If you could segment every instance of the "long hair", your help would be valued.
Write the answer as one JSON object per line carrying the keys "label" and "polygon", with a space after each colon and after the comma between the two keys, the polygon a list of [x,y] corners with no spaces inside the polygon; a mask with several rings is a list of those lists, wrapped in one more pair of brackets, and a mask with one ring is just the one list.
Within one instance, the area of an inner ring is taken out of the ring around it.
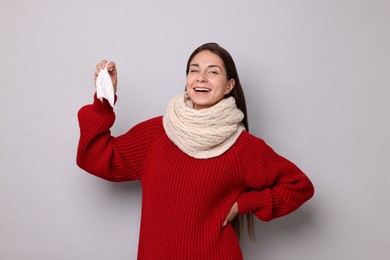
{"label": "long hair", "polygon": [[[189,71],[190,64],[195,55],[202,51],[209,51],[215,54],[221,58],[224,64],[227,73],[227,80],[234,79],[235,85],[232,91],[225,96],[225,98],[231,96],[235,98],[237,107],[239,109],[244,113],[244,117],[242,122],[245,127],[247,131],[249,131],[248,118],[246,105],[244,93],[241,85],[235,63],[231,55],[226,50],[216,43],[211,42],[202,45],[193,51],[188,60],[186,68],[186,75],[188,75]],[[240,237],[241,231],[241,226],[243,222],[243,217],[239,214],[231,221],[231,223],[238,237]],[[254,224],[253,215],[251,212],[246,215],[247,225],[248,231],[250,238],[254,239]]]}

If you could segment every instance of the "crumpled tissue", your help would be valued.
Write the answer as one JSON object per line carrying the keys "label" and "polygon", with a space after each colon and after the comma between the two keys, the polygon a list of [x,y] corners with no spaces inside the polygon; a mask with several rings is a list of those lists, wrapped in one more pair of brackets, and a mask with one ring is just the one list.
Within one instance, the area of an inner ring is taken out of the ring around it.
{"label": "crumpled tissue", "polygon": [[96,90],[97,98],[99,98],[103,102],[103,98],[107,99],[112,108],[116,108],[118,107],[114,106],[115,100],[115,95],[112,81],[107,69],[107,67],[103,68],[105,69],[101,69],[97,77],[96,82]]}

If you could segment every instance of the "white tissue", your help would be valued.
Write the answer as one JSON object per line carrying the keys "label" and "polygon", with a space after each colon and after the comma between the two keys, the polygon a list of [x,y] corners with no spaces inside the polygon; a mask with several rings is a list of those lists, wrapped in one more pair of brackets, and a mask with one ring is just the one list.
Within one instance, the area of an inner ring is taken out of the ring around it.
{"label": "white tissue", "polygon": [[102,102],[103,98],[107,99],[110,105],[114,108],[115,96],[114,90],[111,78],[108,72],[107,67],[103,68],[105,69],[101,69],[97,77],[96,82],[96,90],[97,98],[99,98]]}

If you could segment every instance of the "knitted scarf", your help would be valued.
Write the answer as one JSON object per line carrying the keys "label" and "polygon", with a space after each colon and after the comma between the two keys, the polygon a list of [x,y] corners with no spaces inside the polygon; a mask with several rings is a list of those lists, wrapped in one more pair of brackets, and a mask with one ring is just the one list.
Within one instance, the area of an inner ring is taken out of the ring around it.
{"label": "knitted scarf", "polygon": [[237,108],[234,97],[225,98],[213,106],[209,108],[199,110],[193,109],[193,104],[185,91],[177,96],[173,97],[168,106],[167,112],[163,119],[163,127],[169,139],[181,150],[188,155],[198,159],[205,159],[219,156],[229,149],[235,142],[241,133],[245,128],[241,122],[245,115]]}

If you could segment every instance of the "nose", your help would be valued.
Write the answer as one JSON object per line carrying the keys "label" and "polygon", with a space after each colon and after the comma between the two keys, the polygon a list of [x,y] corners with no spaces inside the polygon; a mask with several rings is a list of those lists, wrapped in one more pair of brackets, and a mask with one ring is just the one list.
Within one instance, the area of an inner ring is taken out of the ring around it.
{"label": "nose", "polygon": [[200,82],[206,82],[207,80],[207,78],[205,72],[201,72],[198,74],[197,81]]}

